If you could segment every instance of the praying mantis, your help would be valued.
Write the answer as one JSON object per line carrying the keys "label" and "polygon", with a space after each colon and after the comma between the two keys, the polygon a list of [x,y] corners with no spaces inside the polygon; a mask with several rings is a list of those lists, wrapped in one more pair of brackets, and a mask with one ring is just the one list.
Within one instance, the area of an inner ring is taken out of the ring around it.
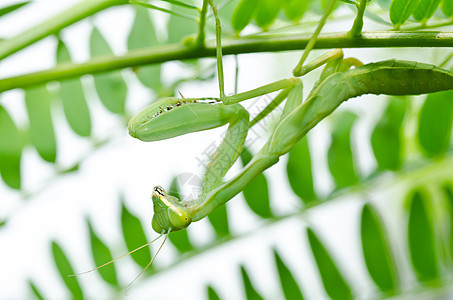
{"label": "praying mantis", "polygon": [[[216,21],[217,61],[220,94],[220,98],[198,98],[194,99],[164,98],[150,105],[129,121],[128,129],[131,136],[147,142],[162,140],[193,132],[206,130],[230,124],[224,139],[212,157],[206,168],[200,194],[196,200],[182,202],[178,199],[167,194],[161,186],[154,187],[152,195],[154,210],[152,226],[155,231],[162,234],[186,228],[192,222],[200,220],[241,192],[254,177],[279,161],[279,157],[287,153],[307,132],[339,106],[344,101],[364,94],[415,95],[453,89],[453,73],[432,65],[408,61],[389,60],[365,65],[353,58],[343,59],[343,53],[341,49],[334,50],[316,59],[301,69],[297,75],[301,76],[322,65],[326,64],[319,81],[315,85],[304,103],[302,95],[302,81],[296,77],[280,80],[249,91],[226,97],[224,90],[220,22],[215,6],[210,2]],[[287,99],[280,119],[264,146],[242,170],[228,182],[223,182],[222,179],[241,153],[249,129],[285,100]],[[280,91],[270,104],[253,120],[249,121],[249,115],[239,102],[276,91]]]}
{"label": "praying mantis", "polygon": [[[209,0],[216,22],[217,65],[220,96],[209,98],[179,98],[173,97],[160,99],[144,109],[129,121],[128,128],[130,136],[148,142],[163,140],[189,133],[217,128],[228,124],[228,131],[206,167],[200,194],[196,200],[182,201],[170,195],[160,186],[154,187],[152,193],[154,212],[152,227],[160,236],[165,235],[165,240],[171,232],[187,228],[191,223],[202,219],[237,195],[259,174],[277,163],[280,157],[287,153],[315,126],[346,100],[365,94],[415,95],[453,89],[453,72],[432,65],[408,61],[392,60],[363,64],[355,58],[344,58],[341,48],[331,51],[319,57],[297,71],[294,77],[280,80],[249,91],[229,96],[225,96],[224,87],[220,21],[213,1]],[[277,107],[286,100],[282,113],[265,144],[242,170],[231,179],[224,183],[223,178],[239,156],[244,146],[248,131]],[[274,92],[279,92],[274,98],[254,119],[250,120],[249,113],[239,102]],[[302,93],[303,85],[299,77],[325,64],[320,78],[304,101]],[[85,273],[93,271],[117,260],[114,260]],[[134,252],[152,243],[151,242],[128,253]],[[143,272],[154,260],[157,252]]]}
{"label": "praying mantis", "polygon": [[[181,202],[176,198],[167,194],[162,187],[156,186],[153,190],[154,217],[152,223],[153,229],[158,233],[166,233],[187,228],[191,222],[200,220],[241,192],[254,177],[279,161],[279,157],[285,154],[312,128],[332,112],[344,101],[364,94],[415,95],[453,89],[453,73],[428,64],[406,61],[391,60],[368,64],[341,72],[337,71],[350,66],[340,57],[327,64],[321,76],[321,80],[313,89],[305,102],[302,102],[302,83],[299,79],[291,78],[252,91],[215,101],[206,102],[202,99],[188,99],[166,98],[158,101],[146,108],[129,122],[129,135],[144,141],[154,141],[178,136],[183,134],[210,129],[229,124],[227,134],[206,168],[201,193],[197,200]],[[280,120],[263,147],[237,175],[227,182],[222,182],[223,177],[241,153],[248,129],[287,98]],[[248,99],[248,94],[261,95],[280,87],[280,83],[283,88],[263,112],[249,123],[247,119],[248,114],[237,102]],[[230,159],[226,162],[218,159],[221,152],[228,153]]]}

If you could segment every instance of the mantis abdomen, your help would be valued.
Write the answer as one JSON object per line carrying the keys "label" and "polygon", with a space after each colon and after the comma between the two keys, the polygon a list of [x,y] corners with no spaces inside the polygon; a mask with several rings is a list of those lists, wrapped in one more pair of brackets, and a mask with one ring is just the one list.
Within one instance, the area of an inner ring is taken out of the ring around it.
{"label": "mantis abdomen", "polygon": [[389,60],[381,62],[372,63],[341,73],[332,74],[320,83],[304,103],[298,106],[294,111],[287,115],[275,131],[266,151],[271,154],[280,156],[288,152],[292,147],[299,140],[312,128],[324,118],[335,110],[344,101],[364,94],[409,95],[416,95],[453,89],[453,72],[439,68],[433,65],[408,61]]}
{"label": "mantis abdomen", "polygon": [[365,94],[408,95],[417,95],[451,89],[453,88],[453,72],[439,68],[433,65],[410,61],[389,60],[381,62],[371,63],[363,66],[343,73],[343,79],[351,89],[346,95],[350,94],[349,98]]}

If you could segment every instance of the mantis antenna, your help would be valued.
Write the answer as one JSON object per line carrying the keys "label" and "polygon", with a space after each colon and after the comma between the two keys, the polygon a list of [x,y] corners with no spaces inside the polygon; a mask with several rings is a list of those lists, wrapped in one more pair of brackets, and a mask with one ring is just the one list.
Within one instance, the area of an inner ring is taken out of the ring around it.
{"label": "mantis antenna", "polygon": [[[128,292],[130,288],[137,279],[143,274],[144,274],[149,267],[153,262],[157,256],[161,249],[165,243],[170,233],[170,229],[165,235],[164,241],[162,243],[155,254],[147,265],[143,270],[142,272],[138,274],[130,284],[126,287],[125,292],[126,293]],[[162,234],[161,235],[162,237]]]}
{"label": "mantis antenna", "polygon": [[[68,277],[72,277],[81,275],[89,273],[99,269],[112,263],[122,258],[151,244],[156,241],[161,237],[162,237],[163,233],[158,236],[158,237],[147,243],[125,254],[104,264],[90,270],[74,274],[68,275]],[[154,256],[153,259],[151,260],[154,260]]]}

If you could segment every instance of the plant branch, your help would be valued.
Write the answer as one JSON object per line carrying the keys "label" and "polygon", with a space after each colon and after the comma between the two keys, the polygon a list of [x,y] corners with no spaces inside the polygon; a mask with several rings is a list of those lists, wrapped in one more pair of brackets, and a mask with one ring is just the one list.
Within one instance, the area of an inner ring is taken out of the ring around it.
{"label": "plant branch", "polygon": [[139,5],[149,9],[152,9],[160,11],[167,13],[186,19],[194,21],[196,21],[198,20],[194,17],[193,16],[182,13],[181,13],[164,8],[153,5],[145,2],[133,0],[129,0],[129,3]]}
{"label": "plant branch", "polygon": [[211,7],[215,18],[216,28],[216,51],[217,67],[217,71],[219,86],[220,97],[221,101],[225,101],[226,96],[224,90],[224,84],[223,61],[222,56],[223,58],[222,49],[221,26],[220,20],[217,12],[217,8],[214,4],[212,0],[208,0],[209,3]]}
{"label": "plant branch", "polygon": [[362,30],[363,26],[363,18],[365,10],[367,4],[367,0],[361,0],[360,3],[361,4],[357,7],[358,9],[358,11],[352,27],[349,33],[351,37],[360,37],[361,35]]}
{"label": "plant branch", "polygon": [[84,0],[51,18],[29,29],[10,39],[5,40],[1,42],[0,53],[0,60],[1,60],[41,39],[53,34],[57,33],[64,28],[74,23],[109,7],[122,4],[126,4],[128,0]]}
{"label": "plant branch", "polygon": [[170,3],[174,5],[175,5],[189,9],[191,9],[199,11],[199,8],[197,6],[180,1],[176,0],[160,0],[162,1]]}
{"label": "plant branch", "polygon": [[[179,43],[177,44],[161,45],[132,51],[123,56],[108,56],[98,57],[81,64],[66,63],[59,65],[52,69],[6,78],[0,80],[0,92],[23,87],[90,74],[106,72],[119,69],[178,60],[207,57],[215,57],[216,49],[215,41],[207,41],[205,47],[201,48],[187,47]],[[322,34],[318,38],[314,48],[319,49],[346,48],[374,48],[397,47],[453,47],[453,32],[364,32],[360,38],[352,38],[346,33],[339,33]],[[264,52],[272,52],[304,49],[312,35],[293,34],[282,36],[265,36],[253,38],[226,38],[222,40],[223,55]]]}
{"label": "plant branch", "polygon": [[206,16],[208,9],[208,0],[203,0],[202,8],[200,14],[199,25],[199,29],[197,38],[195,44],[196,47],[203,47],[205,42],[205,32]]}

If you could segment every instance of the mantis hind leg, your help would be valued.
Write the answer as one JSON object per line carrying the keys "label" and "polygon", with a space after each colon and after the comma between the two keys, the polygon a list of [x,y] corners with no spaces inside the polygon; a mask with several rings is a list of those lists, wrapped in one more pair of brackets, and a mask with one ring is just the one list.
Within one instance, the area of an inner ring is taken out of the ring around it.
{"label": "mantis hind leg", "polygon": [[298,75],[298,76],[302,76],[310,72],[327,63],[327,65],[334,66],[338,66],[338,62],[342,60],[343,58],[343,53],[342,49],[335,49],[333,50],[328,52],[318,57],[303,67]]}
{"label": "mantis hind leg", "polygon": [[343,59],[341,65],[340,65],[338,70],[339,72],[343,72],[348,70],[352,67],[356,67],[355,68],[359,67],[363,65],[363,62],[362,62],[356,58],[352,57],[347,58]]}
{"label": "mantis hind leg", "polygon": [[[352,67],[358,67],[364,65],[361,61],[357,59],[352,57],[348,58],[343,58],[343,53],[340,48],[335,50],[324,54],[327,62],[322,72],[318,81],[314,85],[308,97],[309,97],[315,92],[317,87],[327,78],[333,74],[340,72],[344,72],[348,70]],[[307,65],[307,68],[311,64],[315,64],[318,59],[315,59],[314,61]],[[342,52],[336,51],[339,50]],[[329,54],[330,53],[330,58]]]}
{"label": "mantis hind leg", "polygon": [[343,53],[341,50],[341,55],[335,55],[335,53],[333,53],[332,57],[327,63],[323,70],[322,74],[321,74],[319,82],[321,82],[325,79],[332,74],[339,72],[344,72],[348,70],[352,67],[358,67],[364,65],[361,61],[356,58],[351,57],[347,58],[343,58]]}

